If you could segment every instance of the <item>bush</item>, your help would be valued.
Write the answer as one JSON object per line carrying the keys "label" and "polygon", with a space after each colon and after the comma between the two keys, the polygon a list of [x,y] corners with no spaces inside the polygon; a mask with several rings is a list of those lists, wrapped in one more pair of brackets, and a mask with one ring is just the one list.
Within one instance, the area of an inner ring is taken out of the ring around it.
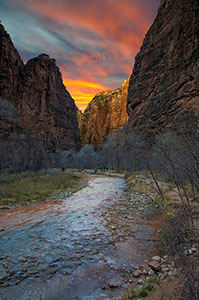
{"label": "bush", "polygon": [[155,288],[155,283],[156,285],[159,281],[155,278],[151,278],[147,280],[141,285],[142,286],[132,288],[127,290],[123,295],[121,299],[124,300],[128,300],[144,298],[148,296],[150,292],[154,290]]}

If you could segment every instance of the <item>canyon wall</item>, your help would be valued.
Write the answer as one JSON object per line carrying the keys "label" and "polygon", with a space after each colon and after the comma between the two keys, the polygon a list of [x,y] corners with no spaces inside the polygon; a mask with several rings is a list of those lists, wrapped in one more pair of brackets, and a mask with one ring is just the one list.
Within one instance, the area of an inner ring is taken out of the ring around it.
{"label": "canyon wall", "polygon": [[154,135],[166,130],[169,128],[185,132],[191,130],[198,124],[199,108],[199,4],[198,0],[162,0],[160,6],[156,19],[146,35],[140,51],[136,57],[133,72],[130,78],[127,102],[127,110],[129,117],[129,128],[140,133]]}
{"label": "canyon wall", "polygon": [[21,163],[21,169],[37,166],[36,168],[42,167],[49,158],[49,155],[60,150],[72,150],[77,151],[80,147],[80,140],[77,119],[77,108],[72,98],[65,88],[62,81],[62,76],[54,60],[44,53],[28,61],[25,65],[20,57],[4,27],[0,23],[0,122],[0,136],[1,168],[9,168],[10,164],[16,164],[17,169]]}
{"label": "canyon wall", "polygon": [[88,105],[84,112],[84,113],[79,112],[78,115],[80,134],[81,139],[84,144],[91,144],[95,147],[100,146],[106,138],[111,135],[116,131],[124,126],[128,119],[128,116],[126,110],[126,103],[129,79],[124,81],[124,82],[121,88],[111,91],[105,91],[100,93],[96,95],[93,99]]}

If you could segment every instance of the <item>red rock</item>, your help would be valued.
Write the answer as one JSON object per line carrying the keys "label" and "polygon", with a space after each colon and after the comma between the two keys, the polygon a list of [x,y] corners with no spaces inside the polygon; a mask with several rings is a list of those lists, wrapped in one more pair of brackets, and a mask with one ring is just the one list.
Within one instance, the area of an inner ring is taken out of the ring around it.
{"label": "red rock", "polygon": [[199,6],[199,1],[175,0],[162,0],[158,13],[153,24],[146,35],[140,51],[136,57],[133,72],[130,78],[127,102],[127,110],[129,117],[129,128],[133,128],[134,131],[148,133],[150,136],[170,128],[181,130],[188,130],[197,124],[197,120],[199,116],[199,71],[198,67],[199,59],[199,50],[198,46],[199,40],[199,20],[198,16]]}
{"label": "red rock", "polygon": [[149,267],[150,267],[155,271],[161,270],[160,269],[160,263],[159,263],[156,261],[151,261],[148,263]]}
{"label": "red rock", "polygon": [[56,64],[55,60],[44,54],[29,60],[25,66],[4,27],[0,23],[0,164],[6,167],[16,163],[22,168],[30,167],[42,167],[42,163],[47,159],[50,153],[54,153],[60,150],[77,150],[80,146],[80,140],[77,119],[77,108],[72,98],[65,88],[62,81],[62,76]]}
{"label": "red rock", "polygon": [[102,92],[97,94],[89,104],[83,114],[79,111],[78,115],[78,119],[80,134],[81,139],[84,144],[91,144],[95,147],[103,143],[106,137],[112,135],[116,131],[124,126],[127,121],[128,117],[126,110],[126,102],[128,89],[129,79],[124,81],[124,82],[121,88],[116,90]]}

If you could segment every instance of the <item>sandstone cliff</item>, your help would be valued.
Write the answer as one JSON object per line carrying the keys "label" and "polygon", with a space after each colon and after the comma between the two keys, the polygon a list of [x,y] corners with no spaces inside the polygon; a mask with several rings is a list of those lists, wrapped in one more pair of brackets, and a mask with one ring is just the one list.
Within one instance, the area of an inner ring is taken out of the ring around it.
{"label": "sandstone cliff", "polygon": [[84,144],[91,144],[95,147],[103,143],[106,137],[110,136],[116,131],[124,126],[127,121],[128,117],[126,111],[126,103],[128,87],[129,79],[126,79],[121,88],[112,91],[108,91],[102,92],[97,94],[89,104],[84,113],[78,112],[78,119],[81,139]]}
{"label": "sandstone cliff", "polygon": [[1,161],[2,167],[8,167],[9,160],[15,156],[15,161],[29,160],[27,167],[35,165],[35,154],[37,157],[37,167],[48,157],[50,153],[54,153],[59,150],[66,150],[70,149],[77,150],[80,146],[80,142],[77,119],[77,109],[72,98],[65,88],[62,82],[62,76],[56,64],[55,60],[44,54],[41,55],[28,61],[26,65],[22,61],[9,36],[2,25],[0,23],[0,121],[0,143]]}
{"label": "sandstone cliff", "polygon": [[133,127],[135,131],[153,134],[159,133],[162,130],[171,127],[180,130],[186,130],[195,126],[197,122],[199,113],[199,4],[198,0],[162,0],[157,16],[153,24],[147,33],[140,51],[136,57],[133,72],[130,79],[128,96],[127,101],[127,109],[130,121],[128,127]]}

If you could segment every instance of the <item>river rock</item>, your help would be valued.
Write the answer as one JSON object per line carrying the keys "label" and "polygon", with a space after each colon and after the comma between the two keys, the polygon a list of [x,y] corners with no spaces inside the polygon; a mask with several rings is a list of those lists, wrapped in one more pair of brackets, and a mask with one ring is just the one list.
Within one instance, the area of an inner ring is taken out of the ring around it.
{"label": "river rock", "polygon": [[157,271],[161,270],[160,269],[160,263],[159,263],[156,261],[152,261],[154,260],[150,261],[148,264],[150,268],[151,266],[152,270]]}
{"label": "river rock", "polygon": [[139,279],[137,283],[140,284],[144,283],[143,282],[143,279]]}
{"label": "river rock", "polygon": [[153,256],[151,260],[153,261],[157,261],[159,264],[161,261],[161,257],[159,256]]}
{"label": "river rock", "polygon": [[[154,272],[151,268],[148,273],[149,276],[153,276],[154,274]],[[148,278],[148,277],[147,276],[147,278]]]}
{"label": "river rock", "polygon": [[119,281],[110,281],[109,283],[109,287],[112,288],[116,288],[121,286],[121,282]]}
{"label": "river rock", "polygon": [[144,275],[148,275],[148,271],[145,269],[144,268],[142,272],[143,274]]}
{"label": "river rock", "polygon": [[168,274],[170,277],[174,277],[177,276],[177,270],[175,269],[170,271],[169,270]]}
{"label": "river rock", "polygon": [[142,271],[141,270],[137,270],[133,272],[133,277],[137,278],[141,276],[139,275],[142,275]]}

